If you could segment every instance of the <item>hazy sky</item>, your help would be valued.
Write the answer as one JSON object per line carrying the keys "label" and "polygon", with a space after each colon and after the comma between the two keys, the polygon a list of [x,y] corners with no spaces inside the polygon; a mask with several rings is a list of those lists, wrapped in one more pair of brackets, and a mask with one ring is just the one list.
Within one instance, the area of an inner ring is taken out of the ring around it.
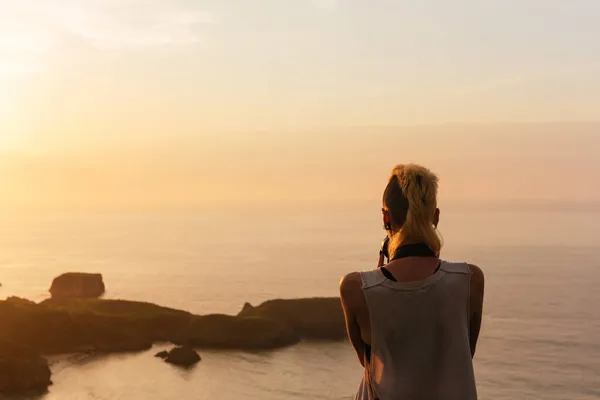
{"label": "hazy sky", "polygon": [[[600,199],[596,189],[579,184],[599,178],[593,149],[600,147],[599,125],[493,125],[497,123],[600,121],[600,2],[595,0],[424,0],[420,1],[298,0],[0,0],[0,152],[5,153],[0,170],[4,202],[38,201],[42,193],[60,203],[67,197],[78,201],[135,202],[207,198],[218,199],[290,197],[367,198],[365,192],[381,185],[374,177],[385,176],[392,164],[410,159],[434,164],[449,181],[448,198],[517,198]],[[481,156],[496,145],[499,135],[531,135],[525,148],[510,138],[501,153]],[[409,125],[430,126],[381,135],[372,128]],[[463,189],[465,173],[482,184],[480,191]],[[553,191],[553,173],[571,193]],[[485,175],[494,171],[507,186],[491,184]],[[474,157],[483,160],[478,175],[468,163]],[[232,181],[244,190],[245,195],[232,195]],[[435,147],[421,138],[428,132],[435,136]],[[353,191],[349,171],[355,171],[357,185]],[[459,123],[476,128],[451,128],[448,123]],[[281,182],[293,175],[296,185]],[[455,141],[453,135],[469,134]]]}
{"label": "hazy sky", "polygon": [[275,136],[270,140],[256,140],[248,136],[232,142],[203,138],[173,138],[160,142],[147,141],[135,146],[91,147],[49,152],[9,153],[0,155],[0,206],[36,206],[58,208],[180,208],[244,204],[255,205],[318,204],[333,209],[362,204],[379,211],[381,195],[392,166],[400,162],[417,162],[425,164],[440,176],[440,204],[445,207],[449,205],[506,204],[525,201],[543,208],[554,203],[593,204],[600,210],[600,161],[598,157],[600,124],[571,124],[440,126],[349,129]]}

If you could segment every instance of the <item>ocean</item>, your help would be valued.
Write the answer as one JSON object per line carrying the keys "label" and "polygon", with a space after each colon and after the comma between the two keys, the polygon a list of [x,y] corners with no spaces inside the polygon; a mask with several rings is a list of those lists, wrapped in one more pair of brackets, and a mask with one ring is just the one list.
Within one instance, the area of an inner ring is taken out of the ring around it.
{"label": "ocean", "polygon": [[[348,271],[372,269],[377,261],[378,247],[383,236],[378,205],[370,209],[313,209],[229,210],[225,212],[158,212],[39,214],[2,214],[0,224],[0,298],[16,295],[38,301],[44,299],[53,277],[67,271],[102,272],[107,288],[106,297],[144,301],[200,313],[237,313],[246,301],[255,305],[270,299],[337,295],[339,278]],[[600,400],[600,212],[553,209],[470,209],[466,207],[442,211],[440,229],[445,241],[442,258],[478,264],[487,276],[483,326],[475,362],[478,389],[481,399],[507,400],[524,399],[571,400]],[[133,354],[100,356],[65,355],[50,358],[54,383],[47,394],[35,400],[270,399],[351,399],[361,378],[362,370],[349,343],[302,343],[282,350],[263,352],[201,351],[202,361],[189,372],[169,366],[152,356],[167,345],[158,345],[150,351]]]}

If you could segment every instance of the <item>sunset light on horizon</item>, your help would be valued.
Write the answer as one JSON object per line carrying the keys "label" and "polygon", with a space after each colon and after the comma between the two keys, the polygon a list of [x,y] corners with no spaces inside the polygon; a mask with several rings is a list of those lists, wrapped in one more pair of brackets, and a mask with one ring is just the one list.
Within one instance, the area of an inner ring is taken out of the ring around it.
{"label": "sunset light on horizon", "polygon": [[[44,202],[88,204],[192,204],[229,202],[358,201],[374,200],[379,194],[377,189],[392,165],[408,160],[429,163],[444,177],[444,199],[462,200],[543,199],[562,202],[600,201],[597,190],[578,184],[599,178],[593,148],[600,146],[600,80],[599,3],[594,1],[464,1],[460,7],[445,1],[370,3],[356,0],[246,1],[62,0],[18,1],[0,0],[0,97],[0,175],[5,183],[1,204],[24,204]],[[563,192],[554,189],[562,174],[577,177]],[[489,185],[490,174],[496,174],[501,185]],[[535,154],[542,141],[546,153]],[[504,168],[493,167],[502,160]]]}

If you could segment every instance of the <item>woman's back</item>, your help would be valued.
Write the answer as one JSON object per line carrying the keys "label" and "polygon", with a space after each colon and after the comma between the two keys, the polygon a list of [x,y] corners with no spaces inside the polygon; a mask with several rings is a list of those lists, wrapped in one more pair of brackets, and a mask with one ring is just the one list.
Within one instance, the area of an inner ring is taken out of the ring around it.
{"label": "woman's back", "polygon": [[371,349],[365,372],[365,377],[356,399],[422,399],[473,400],[477,398],[469,338],[469,303],[471,271],[467,264],[442,262],[437,272],[422,280],[410,282],[396,282],[387,278],[381,269],[361,273],[362,287],[369,315]]}
{"label": "woman's back", "polygon": [[[426,168],[413,164],[401,164],[394,168],[385,188],[382,200],[382,220],[386,235],[379,252],[378,269],[370,272],[345,274],[340,283],[340,294],[349,338],[361,363],[365,368],[365,375],[356,399],[407,400],[473,400],[477,398],[472,359],[475,352],[481,324],[484,288],[484,277],[480,268],[474,265],[443,262],[439,259],[443,243],[437,229],[441,213],[437,205],[438,177]],[[384,265],[385,258],[391,261]]]}

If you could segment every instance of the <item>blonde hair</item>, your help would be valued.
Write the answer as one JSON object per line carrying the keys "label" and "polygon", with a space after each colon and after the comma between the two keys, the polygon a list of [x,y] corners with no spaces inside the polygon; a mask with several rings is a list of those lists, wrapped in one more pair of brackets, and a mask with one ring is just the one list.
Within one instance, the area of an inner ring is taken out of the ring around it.
{"label": "blonde hair", "polygon": [[442,240],[434,225],[434,217],[436,213],[437,207],[438,177],[428,169],[422,166],[414,164],[396,165],[393,170],[383,196],[383,205],[390,214],[392,227],[388,250],[391,257],[401,244],[409,242],[426,244],[439,256],[442,246]]}

